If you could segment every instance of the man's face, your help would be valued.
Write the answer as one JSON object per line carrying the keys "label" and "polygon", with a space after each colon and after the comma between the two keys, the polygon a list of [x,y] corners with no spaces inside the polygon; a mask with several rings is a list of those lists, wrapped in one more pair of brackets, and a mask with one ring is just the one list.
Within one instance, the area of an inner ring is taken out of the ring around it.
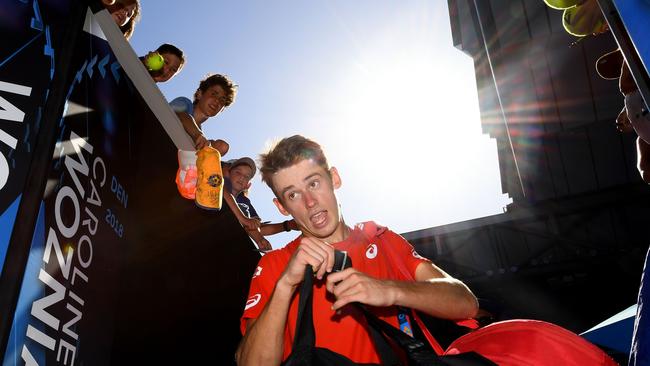
{"label": "man's face", "polygon": [[309,158],[279,171],[273,175],[272,182],[277,197],[274,202],[283,215],[291,215],[299,226],[304,235],[319,238],[328,242],[343,240],[342,235],[344,228],[334,190],[340,187],[341,181],[336,168],[330,168],[330,173]]}
{"label": "man's face", "polygon": [[219,113],[225,106],[225,104],[227,101],[226,94],[222,86],[218,85],[214,85],[210,87],[204,92],[199,91],[197,95],[198,99],[197,103],[195,107],[201,109],[206,116],[212,117]]}
{"label": "man's face", "polygon": [[158,76],[154,77],[154,81],[159,82],[164,82],[169,80],[173,77],[178,73],[180,68],[181,62],[180,58],[174,54],[170,53],[161,53],[164,60],[162,71]]}
{"label": "man's face", "polygon": [[252,178],[253,172],[250,166],[242,164],[230,169],[229,176],[232,186],[232,194],[238,194],[243,191],[250,187],[250,181]]}

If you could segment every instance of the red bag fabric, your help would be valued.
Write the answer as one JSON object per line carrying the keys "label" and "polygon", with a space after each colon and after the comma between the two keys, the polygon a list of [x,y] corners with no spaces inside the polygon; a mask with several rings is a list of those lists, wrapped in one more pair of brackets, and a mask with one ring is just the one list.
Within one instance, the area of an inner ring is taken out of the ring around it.
{"label": "red bag fabric", "polygon": [[450,344],[444,355],[450,355],[472,351],[476,352],[496,363],[503,366],[549,366],[562,365],[571,366],[600,365],[613,366],[618,364],[599,348],[577,335],[559,326],[542,321],[517,319],[493,323],[460,337]]}

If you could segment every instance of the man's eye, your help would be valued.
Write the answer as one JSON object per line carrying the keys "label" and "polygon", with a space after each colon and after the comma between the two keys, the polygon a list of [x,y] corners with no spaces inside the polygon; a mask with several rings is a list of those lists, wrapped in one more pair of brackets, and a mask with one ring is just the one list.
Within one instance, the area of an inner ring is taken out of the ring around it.
{"label": "man's eye", "polygon": [[317,188],[319,185],[319,181],[317,180],[310,182],[310,185],[308,185],[312,188]]}
{"label": "man's eye", "polygon": [[287,195],[289,196],[287,196],[289,200],[293,200],[299,195],[296,192],[292,192]]}

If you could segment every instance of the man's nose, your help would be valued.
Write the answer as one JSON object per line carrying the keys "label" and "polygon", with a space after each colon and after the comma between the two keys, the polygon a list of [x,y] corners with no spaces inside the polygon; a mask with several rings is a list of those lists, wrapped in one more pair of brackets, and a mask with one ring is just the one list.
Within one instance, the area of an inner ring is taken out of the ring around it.
{"label": "man's nose", "polygon": [[311,193],[307,192],[303,195],[305,206],[309,208],[314,207],[316,204],[316,200],[315,198]]}

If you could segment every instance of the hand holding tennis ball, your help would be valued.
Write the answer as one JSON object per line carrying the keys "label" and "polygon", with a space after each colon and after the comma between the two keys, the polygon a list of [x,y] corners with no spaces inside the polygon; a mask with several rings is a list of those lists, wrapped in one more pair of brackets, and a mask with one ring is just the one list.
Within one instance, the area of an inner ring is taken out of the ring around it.
{"label": "hand holding tennis ball", "polygon": [[566,9],[563,14],[563,25],[566,31],[570,34],[579,37],[583,37],[592,34],[598,34],[604,32],[607,28],[607,24],[598,4],[595,0],[589,0],[577,6]]}
{"label": "hand holding tennis ball", "polygon": [[148,70],[153,71],[158,71],[162,69],[164,65],[164,59],[162,55],[160,53],[156,52],[150,52],[145,58],[145,64]]}
{"label": "hand holding tennis ball", "polygon": [[547,6],[548,6],[554,9],[561,10],[562,10],[578,5],[580,1],[578,0],[544,0]]}

